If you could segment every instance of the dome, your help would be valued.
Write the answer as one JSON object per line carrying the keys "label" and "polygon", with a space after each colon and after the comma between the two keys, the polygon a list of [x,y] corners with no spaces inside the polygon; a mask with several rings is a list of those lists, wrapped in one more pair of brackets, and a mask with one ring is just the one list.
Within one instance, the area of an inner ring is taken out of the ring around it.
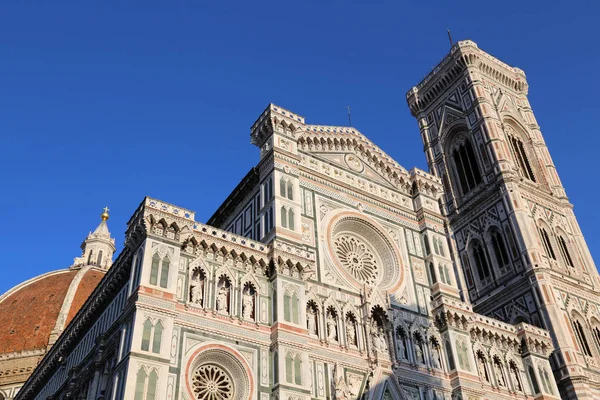
{"label": "dome", "polygon": [[80,257],[75,258],[74,263],[71,267],[46,273],[33,278],[14,287],[0,297],[0,399],[13,397],[63,331],[75,316],[111,266],[115,240],[111,238],[106,224],[108,208],[101,216],[101,223],[95,231],[90,233],[81,246],[82,252]]}
{"label": "dome", "polygon": [[0,385],[20,381],[33,370],[50,346],[73,318],[107,271],[93,267],[87,267],[54,271],[36,277],[16,286],[0,297]]}
{"label": "dome", "polygon": [[[48,346],[51,334],[55,329],[62,330],[71,320],[104,275],[105,271],[92,268],[84,268],[79,270],[71,269],[55,271],[41,275],[21,284],[10,290],[0,298],[0,354],[42,349]],[[60,315],[62,320],[57,324]]]}

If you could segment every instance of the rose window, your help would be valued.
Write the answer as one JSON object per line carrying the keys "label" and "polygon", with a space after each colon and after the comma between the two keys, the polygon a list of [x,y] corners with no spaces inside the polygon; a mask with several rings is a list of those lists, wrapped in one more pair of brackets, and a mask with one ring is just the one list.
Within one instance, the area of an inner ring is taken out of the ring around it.
{"label": "rose window", "polygon": [[334,241],[335,254],[342,265],[356,280],[370,285],[374,284],[378,277],[378,262],[372,250],[363,242],[357,238],[345,235],[340,235]]}
{"label": "rose window", "polygon": [[192,383],[194,394],[194,398],[198,400],[211,400],[234,399],[234,385],[229,375],[223,370],[217,366],[213,365],[203,365],[197,368],[192,377]]}

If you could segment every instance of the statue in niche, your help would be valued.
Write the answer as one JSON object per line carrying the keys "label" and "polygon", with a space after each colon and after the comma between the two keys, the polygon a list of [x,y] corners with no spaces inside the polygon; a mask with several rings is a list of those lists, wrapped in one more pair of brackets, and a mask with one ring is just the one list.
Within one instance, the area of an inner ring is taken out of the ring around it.
{"label": "statue in niche", "polygon": [[190,295],[190,301],[193,303],[201,306],[203,303],[203,290],[202,283],[200,282],[196,282],[191,286]]}
{"label": "statue in niche", "polygon": [[317,335],[317,319],[316,321],[317,316],[316,312],[313,307],[308,307],[307,314],[307,327],[309,334],[316,335]]}
{"label": "statue in niche", "polygon": [[432,364],[433,368],[440,369],[441,367],[441,356],[439,347],[436,347],[432,349],[432,355],[431,360],[432,358]]}
{"label": "statue in niche", "polygon": [[415,344],[416,362],[420,364],[425,364],[424,355],[422,347],[422,342],[416,342]]}
{"label": "statue in niche", "polygon": [[512,375],[515,388],[518,391],[522,391],[521,385],[520,383],[519,374],[517,369],[516,366],[511,366],[511,373]]}
{"label": "statue in niche", "polygon": [[357,345],[356,336],[356,326],[354,321],[350,318],[349,317],[346,321],[346,326],[347,328],[346,332],[346,336],[347,344],[356,346]]}
{"label": "statue in niche", "polygon": [[499,362],[494,362],[494,368],[496,379],[498,385],[504,387],[506,386],[503,374],[501,364],[500,366]]}
{"label": "statue in niche", "polygon": [[379,327],[374,327],[372,330],[372,340],[374,348],[379,352],[385,352],[388,350],[387,346],[387,342],[385,338],[385,334],[383,328]]}
{"label": "statue in niche", "polygon": [[216,307],[218,312],[228,312],[228,300],[227,302],[228,294],[228,288],[226,287],[227,283],[225,281],[219,288],[216,300]]}
{"label": "statue in niche", "polygon": [[337,341],[337,330],[335,318],[333,314],[334,313],[328,313],[327,316],[327,339],[333,341]]}
{"label": "statue in niche", "polygon": [[477,366],[479,374],[481,378],[482,379],[488,382],[489,382],[489,378],[485,367],[485,361],[481,356],[477,356]]}
{"label": "statue in niche", "polygon": [[243,295],[242,304],[242,314],[244,319],[252,319],[253,310],[254,308],[254,299],[253,290],[251,287],[247,287],[244,291]]}

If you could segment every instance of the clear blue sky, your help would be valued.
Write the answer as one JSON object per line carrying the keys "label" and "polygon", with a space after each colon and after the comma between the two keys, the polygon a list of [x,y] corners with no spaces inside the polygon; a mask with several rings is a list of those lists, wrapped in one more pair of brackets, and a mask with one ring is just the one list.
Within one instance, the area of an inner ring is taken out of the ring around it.
{"label": "clear blue sky", "polygon": [[270,101],[305,116],[309,124],[345,125],[347,104],[353,108],[353,124],[406,168],[427,168],[417,126],[406,106],[405,95],[449,50],[446,28],[451,28],[454,40],[472,39],[483,49],[526,72],[530,86],[530,100],[593,255],[598,259],[600,248],[597,159],[600,140],[597,123],[600,61],[598,24],[599,2],[506,1],[502,2],[462,1],[258,2],[147,1],[2,1],[0,5],[0,172],[1,176],[0,217],[2,223],[0,293],[37,274],[70,266],[85,235],[97,225],[102,207],[111,207],[109,225],[120,251],[127,220],[146,194],[196,211],[198,221],[205,222],[258,158],[258,149],[249,144],[249,127]]}

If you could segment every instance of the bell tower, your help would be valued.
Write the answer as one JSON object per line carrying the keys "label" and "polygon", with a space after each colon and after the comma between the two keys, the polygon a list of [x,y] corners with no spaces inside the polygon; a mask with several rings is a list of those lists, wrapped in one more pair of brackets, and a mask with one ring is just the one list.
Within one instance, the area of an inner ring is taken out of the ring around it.
{"label": "bell tower", "polygon": [[448,55],[416,86],[407,93],[407,100],[412,114],[418,122],[430,172],[442,179],[445,193],[440,203],[447,218],[455,262],[462,275],[462,292],[473,302],[475,311],[513,324],[524,322],[548,329],[551,333],[557,349],[551,359],[562,397],[584,399],[600,398],[600,282],[596,268],[544,140],[528,100],[528,85],[523,71],[504,63],[482,50],[472,41],[462,41],[455,44]]}

